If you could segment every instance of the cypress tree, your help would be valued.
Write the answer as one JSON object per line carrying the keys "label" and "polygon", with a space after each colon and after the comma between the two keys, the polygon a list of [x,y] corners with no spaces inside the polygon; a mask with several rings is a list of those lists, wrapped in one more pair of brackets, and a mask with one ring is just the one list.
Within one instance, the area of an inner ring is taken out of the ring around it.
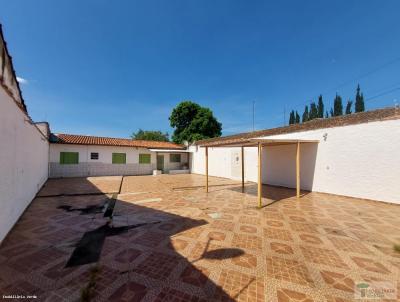
{"label": "cypress tree", "polygon": [[325,113],[325,118],[329,118],[329,115],[327,110]]}
{"label": "cypress tree", "polygon": [[290,113],[289,121],[289,125],[296,123],[295,122],[295,117],[293,109]]}
{"label": "cypress tree", "polygon": [[300,123],[300,117],[296,109],[295,118],[295,123],[298,124]]}
{"label": "cypress tree", "polygon": [[305,108],[302,118],[302,122],[307,122],[309,119],[309,114],[308,107],[306,104]]}
{"label": "cypress tree", "polygon": [[364,98],[362,93],[360,93],[360,85],[358,85],[357,88],[356,92],[355,107],[355,112],[361,112],[365,111],[365,109]]}
{"label": "cypress tree", "polygon": [[365,106],[363,93],[361,93],[360,104],[360,112],[364,112],[365,110]]}
{"label": "cypress tree", "polygon": [[322,96],[321,94],[318,98],[318,107],[317,105],[318,111],[318,118],[323,118],[324,116],[324,106]]}
{"label": "cypress tree", "polygon": [[312,102],[310,105],[309,120],[312,120],[318,117],[318,110],[316,105],[315,102]]}
{"label": "cypress tree", "polygon": [[333,116],[339,116],[343,115],[343,108],[342,99],[337,93],[334,100],[334,103]]}
{"label": "cypress tree", "polygon": [[345,111],[346,116],[347,114],[351,114],[352,113],[351,109],[352,105],[353,102],[350,100],[348,100]]}

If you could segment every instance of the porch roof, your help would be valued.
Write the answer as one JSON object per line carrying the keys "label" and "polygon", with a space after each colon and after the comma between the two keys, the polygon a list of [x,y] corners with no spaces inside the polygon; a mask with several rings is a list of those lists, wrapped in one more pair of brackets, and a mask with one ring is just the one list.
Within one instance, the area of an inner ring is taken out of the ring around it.
{"label": "porch roof", "polygon": [[259,145],[260,144],[263,146],[272,146],[285,145],[301,143],[319,143],[319,140],[301,139],[277,139],[257,138],[254,138],[250,139],[245,139],[231,143],[227,142],[228,143],[223,143],[219,142],[218,144],[209,144],[205,146],[200,146],[203,147],[255,147]]}

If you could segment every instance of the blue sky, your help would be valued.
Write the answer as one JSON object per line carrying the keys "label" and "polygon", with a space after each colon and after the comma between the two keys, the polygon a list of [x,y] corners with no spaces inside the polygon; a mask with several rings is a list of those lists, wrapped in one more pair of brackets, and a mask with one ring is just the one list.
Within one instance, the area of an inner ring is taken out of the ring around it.
{"label": "blue sky", "polygon": [[336,91],[346,100],[354,97],[356,85],[360,84],[366,98],[366,109],[391,106],[400,100],[400,50],[399,1],[191,1],[104,1],[100,0],[84,1],[5,1],[1,2],[0,19],[17,74],[28,82],[21,85],[30,115],[36,121],[48,120],[53,132],[126,137],[139,128],[172,132],[168,119],[172,108],[182,100],[192,100],[210,108],[223,125],[223,134],[229,134],[252,130],[252,103],[256,102],[255,128],[260,129],[284,125],[284,107],[288,120],[289,109],[297,109],[302,113],[305,105],[322,93],[326,106],[331,106]]}

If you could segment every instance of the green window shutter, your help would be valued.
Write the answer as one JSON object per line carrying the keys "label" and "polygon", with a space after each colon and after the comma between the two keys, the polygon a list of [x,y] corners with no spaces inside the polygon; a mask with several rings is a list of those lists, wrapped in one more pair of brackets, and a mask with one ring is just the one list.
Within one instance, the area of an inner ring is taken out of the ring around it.
{"label": "green window shutter", "polygon": [[77,152],[60,152],[60,164],[78,164],[79,162],[79,153]]}
{"label": "green window shutter", "polygon": [[112,153],[112,164],[126,164],[126,153]]}
{"label": "green window shutter", "polygon": [[181,154],[170,154],[170,162],[180,163],[181,161]]}
{"label": "green window shutter", "polygon": [[151,155],[149,154],[139,154],[139,164],[150,164],[151,162]]}

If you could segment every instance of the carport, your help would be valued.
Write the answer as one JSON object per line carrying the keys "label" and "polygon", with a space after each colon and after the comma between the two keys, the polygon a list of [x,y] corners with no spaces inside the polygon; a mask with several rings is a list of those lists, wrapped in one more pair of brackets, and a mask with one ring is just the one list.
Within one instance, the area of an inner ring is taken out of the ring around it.
{"label": "carport", "polygon": [[256,138],[251,139],[239,139],[233,142],[222,142],[220,141],[207,143],[201,146],[205,148],[205,163],[206,185],[206,192],[209,192],[208,160],[209,156],[208,148],[225,147],[241,147],[241,178],[242,192],[244,192],[245,175],[244,174],[244,164],[245,160],[244,155],[244,147],[258,147],[258,187],[257,192],[258,202],[258,206],[262,208],[262,172],[263,168],[262,157],[263,148],[269,146],[296,145],[296,158],[295,162],[296,180],[296,194],[297,198],[300,198],[300,160],[301,144],[318,144],[320,140],[294,139],[278,139]]}

